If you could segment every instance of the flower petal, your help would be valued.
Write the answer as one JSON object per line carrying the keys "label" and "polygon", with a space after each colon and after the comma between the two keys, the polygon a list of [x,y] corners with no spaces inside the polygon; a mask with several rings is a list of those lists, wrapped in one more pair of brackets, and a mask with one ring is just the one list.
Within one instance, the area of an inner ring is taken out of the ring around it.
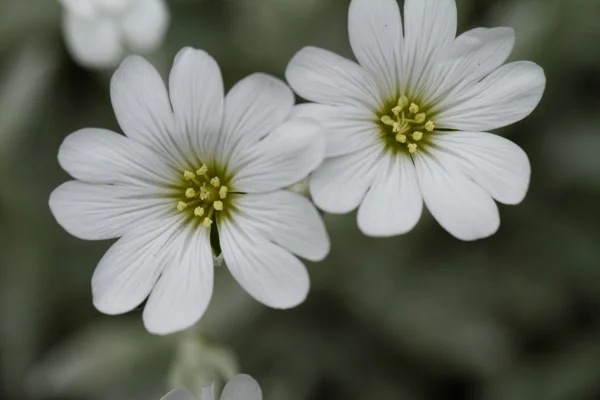
{"label": "flower petal", "polygon": [[235,206],[240,212],[236,217],[243,219],[245,223],[251,224],[254,228],[260,231],[262,235],[278,245],[299,256],[312,261],[320,261],[329,253],[330,243],[325,226],[318,212],[309,200],[302,196],[288,191],[283,190],[264,194],[247,194],[236,199]]}
{"label": "flower petal", "polygon": [[174,218],[164,218],[147,221],[128,233],[112,245],[100,261],[92,277],[92,290],[94,306],[101,312],[112,315],[124,313],[132,310],[145,300],[154,286],[165,264],[171,261],[171,253],[165,250],[165,246],[178,227],[178,220]]}
{"label": "flower petal", "polygon": [[158,282],[149,297],[144,309],[143,318],[146,329],[151,333],[163,335],[183,330],[195,324],[204,313],[211,299],[213,290],[213,264],[212,249],[210,243],[210,230],[202,228],[197,228],[189,225],[170,243],[170,249],[171,256]]}
{"label": "flower petal", "polygon": [[441,132],[433,136],[436,146],[450,157],[455,158],[469,177],[485,190],[491,197],[504,204],[518,204],[523,200],[529,187],[531,168],[529,160],[525,152],[518,146],[509,140],[493,134],[478,132]]}
{"label": "flower petal", "polygon": [[405,233],[413,229],[422,214],[423,201],[415,168],[411,158],[403,155],[384,157],[378,164],[375,180],[361,204],[358,213],[358,225],[363,233],[370,236],[387,237]]}
{"label": "flower petal", "polygon": [[430,155],[419,152],[413,157],[425,203],[431,213],[444,229],[457,238],[466,241],[470,241],[485,238],[495,233],[499,227],[500,221],[498,210],[495,202],[483,189],[457,168],[456,163],[444,153],[430,147]]}
{"label": "flower petal", "polygon": [[457,12],[455,0],[406,0],[404,10],[404,24],[405,28],[403,69],[406,81],[404,86],[411,92],[416,92],[417,88],[428,86],[426,82],[433,66],[438,59],[439,53],[452,43],[456,35],[457,25]]}
{"label": "flower petal", "polygon": [[168,9],[163,0],[145,0],[136,2],[134,7],[122,18],[121,22],[124,38],[131,51],[135,53],[144,53],[153,51],[160,46],[167,30],[169,22],[169,14]]}
{"label": "flower petal", "polygon": [[543,69],[534,63],[522,61],[512,63],[502,66],[482,80],[461,92],[449,97],[436,106],[436,110],[441,110],[435,118],[438,128],[468,131],[486,131],[509,125],[524,118],[532,112],[540,101],[545,88],[546,81]]}
{"label": "flower petal", "polygon": [[166,88],[159,74],[153,66],[139,56],[128,56],[114,74],[111,81],[111,99],[117,120],[123,131],[129,138],[149,146],[167,157],[174,163],[179,163],[181,159],[181,151],[173,137],[175,130],[174,118],[172,113]]}
{"label": "flower petal", "polygon": [[70,134],[63,142],[59,149],[58,160],[63,169],[76,179],[94,183],[129,183],[139,185],[155,186],[157,183],[165,185],[173,182],[175,171],[169,168],[156,152],[122,135],[104,129],[86,128]]}
{"label": "flower petal", "polygon": [[202,389],[201,396],[200,400],[214,400],[215,398],[215,386],[214,381],[211,385],[205,386]]}
{"label": "flower petal", "polygon": [[306,177],[311,172],[320,165],[324,157],[325,145],[320,126],[314,121],[306,119],[296,119],[288,121],[281,125],[273,132],[253,147],[244,150],[244,154],[240,159],[239,165],[235,166],[234,177],[231,184],[238,191],[249,193],[257,193],[275,190],[291,185]]}
{"label": "flower petal", "polygon": [[[180,388],[177,388],[164,395],[161,399],[162,400],[196,400],[193,394],[188,391],[188,390]],[[201,400],[214,400],[214,395],[212,398],[208,397],[205,399],[204,394]]]}
{"label": "flower petal", "polygon": [[304,301],[309,291],[309,277],[305,267],[298,259],[286,250],[272,243],[261,236],[249,226],[245,226],[226,219],[218,220],[219,226],[220,242],[225,261],[232,274],[242,287],[255,299],[270,307],[280,309],[288,309],[296,306]]}
{"label": "flower petal", "polygon": [[477,28],[464,33],[455,39],[449,49],[446,59],[434,68],[439,79],[434,84],[437,89],[436,94],[431,98],[438,98],[452,92],[459,92],[469,85],[479,81],[504,63],[512,51],[515,41],[515,34],[513,28],[495,28],[491,29]]}
{"label": "flower petal", "polygon": [[225,117],[219,146],[226,159],[231,159],[230,163],[235,164],[240,152],[249,146],[254,144],[271,132],[287,119],[294,104],[294,95],[289,87],[279,79],[262,73],[255,73],[239,81],[227,94],[225,100]]}
{"label": "flower petal", "polygon": [[305,47],[294,56],[288,65],[286,72],[286,78],[290,85],[299,95],[308,100],[320,103],[335,105],[347,105],[374,110],[379,110],[383,108],[382,100],[376,83],[367,71],[354,62],[322,49],[311,47]]}
{"label": "flower petal", "polygon": [[169,207],[168,201],[156,191],[128,186],[91,184],[77,181],[69,181],[55,189],[50,196],[49,205],[52,212],[58,223],[70,234],[81,239],[92,240],[101,240],[119,237],[131,229],[131,226],[142,220],[160,218],[167,214],[174,207]]}
{"label": "flower petal", "polygon": [[238,374],[228,382],[222,392],[220,400],[262,400],[262,392],[258,383],[251,376],[243,374]]}
{"label": "flower petal", "polygon": [[313,103],[306,103],[295,106],[292,111],[293,118],[309,118],[319,122],[322,128],[326,143],[325,157],[333,157],[343,155],[355,152],[371,146],[380,141],[380,129],[375,122],[377,119],[375,115],[369,111],[354,108],[325,105]]}
{"label": "flower petal", "polygon": [[377,159],[382,156],[382,149],[378,146],[372,146],[361,151],[338,157],[325,160],[321,166],[312,174],[310,182],[310,190],[313,200],[318,207],[327,212],[338,214],[348,213],[356,208],[363,199],[367,190],[373,182]]}
{"label": "flower petal", "polygon": [[121,41],[121,34],[118,26],[112,19],[100,17],[98,18],[87,18],[81,17],[73,13],[67,12],[63,20],[63,29],[67,47],[75,61],[84,66],[94,68],[110,68],[116,66],[121,60],[124,54],[124,50]]}
{"label": "flower petal", "polygon": [[400,85],[398,78],[400,74],[400,64],[402,48],[402,24],[399,7],[396,0],[353,0],[350,5],[349,12],[349,36],[353,51],[360,64],[375,78],[380,88],[381,94],[386,98],[397,98]]}
{"label": "flower petal", "polygon": [[213,161],[222,124],[224,104],[224,94],[223,83],[220,69],[216,61],[205,51],[188,48],[182,49],[177,55],[169,79],[171,101],[178,126],[177,130],[186,146],[193,150],[194,155],[200,158],[204,163]]}

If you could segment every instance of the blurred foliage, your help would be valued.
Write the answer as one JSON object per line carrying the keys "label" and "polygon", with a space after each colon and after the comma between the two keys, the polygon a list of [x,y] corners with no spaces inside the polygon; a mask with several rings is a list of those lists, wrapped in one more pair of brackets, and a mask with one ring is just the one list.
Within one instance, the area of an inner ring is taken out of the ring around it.
{"label": "blurred foliage", "polygon": [[[358,232],[354,215],[325,217],[332,239],[332,253],[324,263],[309,266],[313,288],[306,303],[292,311],[273,311],[248,298],[223,267],[217,268],[215,294],[207,315],[193,331],[168,337],[150,336],[142,327],[140,310],[118,317],[101,316],[91,305],[90,280],[93,269],[110,242],[85,242],[69,236],[54,222],[46,202],[52,189],[68,178],[56,161],[57,148],[66,134],[88,125],[119,130],[110,106],[108,87],[110,74],[81,70],[68,57],[61,39],[59,6],[54,0],[0,0],[0,369],[0,397],[12,399],[158,399],[170,386],[198,377],[189,387],[216,377],[224,381],[238,369],[254,376],[261,384],[267,400],[375,399],[438,400],[594,400],[600,398],[600,163],[600,0],[459,0],[460,31],[480,26],[512,26],[518,34],[514,59],[533,60],[544,67],[549,81],[543,101],[531,117],[499,132],[522,146],[531,158],[533,173],[531,189],[523,205],[501,208],[502,227],[495,237],[474,243],[462,243],[449,236],[427,215],[411,234],[389,239],[369,239]],[[351,57],[346,25],[348,0],[171,0],[172,25],[164,47],[149,60],[167,75],[174,54],[183,46],[203,47],[220,62],[227,87],[257,69],[282,77],[289,58],[304,45],[317,45]]]}

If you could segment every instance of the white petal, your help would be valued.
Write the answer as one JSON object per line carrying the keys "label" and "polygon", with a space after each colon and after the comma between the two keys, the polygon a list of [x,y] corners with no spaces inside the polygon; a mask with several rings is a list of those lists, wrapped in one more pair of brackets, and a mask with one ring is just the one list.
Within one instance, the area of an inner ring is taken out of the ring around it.
{"label": "white petal", "polygon": [[[193,394],[192,394],[188,391],[185,389],[178,388],[171,391],[162,397],[161,400],[196,400]],[[214,398],[207,397],[207,400],[213,400]],[[205,400],[204,395],[201,400]]]}
{"label": "white petal", "polygon": [[202,387],[201,398],[198,400],[214,400],[215,398],[215,386],[214,381],[211,385]]}
{"label": "white petal", "polygon": [[177,172],[169,168],[156,152],[122,135],[104,129],[86,128],[73,133],[64,140],[59,149],[58,160],[63,169],[76,179],[96,183],[127,183],[151,186],[173,184]]}
{"label": "white petal", "polygon": [[136,2],[132,10],[127,13],[121,20],[124,38],[130,50],[136,53],[144,53],[153,51],[160,46],[166,33],[169,22],[169,16],[168,9],[163,0],[144,0]]}
{"label": "white petal", "polygon": [[100,311],[107,314],[120,314],[130,311],[144,301],[154,286],[166,262],[171,262],[170,253],[164,250],[166,244],[177,229],[179,221],[175,218],[144,221],[112,245],[100,261],[92,277],[92,290],[94,306]]}
{"label": "white petal", "polygon": [[92,18],[85,18],[72,13],[67,12],[63,20],[63,30],[67,46],[73,58],[80,64],[86,67],[95,68],[111,68],[116,66],[121,60],[124,55],[121,34],[118,25],[112,19],[104,17]]}
{"label": "white petal", "polygon": [[262,400],[262,392],[258,383],[251,376],[243,374],[238,374],[228,382],[222,392],[220,400]]}
{"label": "white petal", "polygon": [[262,73],[255,73],[243,79],[233,86],[226,96],[225,101],[225,117],[219,146],[225,157],[230,159],[230,164],[235,164],[240,152],[248,146],[253,145],[259,140],[263,138],[286,120],[290,113],[294,104],[294,96],[291,90],[285,83],[278,79]]}
{"label": "white petal", "polygon": [[456,35],[457,25],[457,13],[455,0],[405,0],[404,19],[405,32],[403,66],[404,76],[407,81],[405,85],[414,96],[418,95],[417,90],[428,86],[429,75],[441,52],[452,43]]}
{"label": "white petal", "polygon": [[58,0],[64,8],[66,12],[72,13],[80,17],[85,18],[94,18],[97,14],[96,5],[94,4],[94,0]]}
{"label": "white petal", "polygon": [[235,207],[241,212],[234,217],[244,219],[244,223],[248,223],[261,232],[262,235],[278,245],[299,256],[312,261],[320,261],[329,253],[330,243],[325,226],[318,212],[309,200],[302,196],[288,191],[278,191],[265,194],[247,194],[236,199]]}
{"label": "white petal", "polygon": [[280,309],[288,309],[296,306],[304,301],[309,291],[309,277],[305,267],[298,259],[286,250],[272,243],[255,232],[251,230],[252,226],[244,226],[230,220],[219,220],[220,243],[225,261],[233,276],[246,291],[257,300],[270,307]]}
{"label": "white petal", "polygon": [[288,65],[286,72],[286,78],[295,92],[305,99],[316,102],[334,105],[347,105],[375,110],[379,110],[384,106],[377,85],[368,72],[356,63],[325,50],[312,47],[305,47],[294,56]]}
{"label": "white petal", "polygon": [[320,165],[324,157],[325,143],[320,126],[314,121],[307,119],[296,119],[288,121],[281,125],[273,132],[264,139],[254,146],[244,150],[244,154],[241,158],[240,163],[236,168],[231,185],[238,191],[250,193],[257,193],[275,190],[291,185],[306,177],[311,172]]}
{"label": "white petal", "polygon": [[209,54],[203,51],[190,48],[183,48],[177,55],[169,78],[170,96],[177,122],[179,133],[187,144],[204,163],[209,162],[213,159],[222,124],[224,101],[224,93],[222,77],[218,64]]}
{"label": "white petal", "polygon": [[495,28],[491,29],[477,28],[464,33],[456,38],[450,47],[446,59],[434,68],[439,80],[433,83],[437,89],[436,94],[432,96],[432,100],[441,96],[447,96],[450,91],[459,92],[467,86],[480,80],[502,65],[511,54],[515,41],[515,34],[513,28]]}
{"label": "white petal", "polygon": [[382,156],[383,149],[378,146],[374,146],[358,152],[325,160],[321,166],[313,173],[310,182],[310,189],[313,200],[318,207],[327,212],[338,214],[348,213],[358,207],[368,189],[373,182],[377,159]]}
{"label": "white petal", "polygon": [[527,155],[520,147],[505,138],[489,133],[475,132],[450,132],[444,133],[440,132],[433,136],[439,149],[447,153],[448,157],[456,158],[468,176],[486,191],[491,197],[504,204],[518,204],[523,200],[529,187],[531,168]]}
{"label": "white petal", "polygon": [[111,99],[117,120],[123,131],[129,138],[149,146],[167,157],[175,163],[182,159],[181,152],[172,136],[175,130],[174,119],[165,85],[156,69],[144,59],[138,56],[128,56],[114,74],[111,81]]}
{"label": "white petal", "polygon": [[495,202],[483,189],[457,168],[456,163],[442,152],[438,152],[433,148],[428,149],[432,154],[417,153],[414,157],[418,177],[425,203],[431,213],[444,229],[457,238],[466,241],[481,239],[490,236],[496,232],[500,224],[499,213]]}
{"label": "white petal", "polygon": [[146,329],[150,332],[156,334],[167,334],[183,330],[195,324],[204,313],[212,297],[213,285],[213,261],[209,235],[210,230],[189,225],[169,244],[171,256],[158,282],[152,292],[144,309],[143,318]]}
{"label": "white petal", "polygon": [[384,157],[377,167],[376,178],[360,206],[358,213],[358,226],[364,234],[371,236],[387,237],[405,233],[413,229],[422,214],[423,201],[414,165],[410,157],[402,155]]}
{"label": "white petal", "polygon": [[399,7],[396,0],[352,0],[349,10],[349,36],[353,51],[360,64],[371,73],[379,85],[382,94],[387,98],[397,98],[400,87],[399,77],[400,73],[400,60],[402,49],[402,24]]}
{"label": "white petal", "polygon": [[162,217],[172,209],[169,205],[169,200],[161,196],[159,192],[129,186],[92,184],[75,181],[69,181],[56,188],[50,196],[49,205],[52,212],[58,223],[70,234],[81,239],[94,240],[101,240],[119,237],[131,229],[131,226],[142,220]]}
{"label": "white petal", "polygon": [[292,115],[296,118],[309,118],[319,122],[322,128],[326,143],[325,157],[333,157],[343,155],[355,152],[371,146],[377,143],[380,139],[380,129],[376,122],[377,118],[376,115],[363,109],[325,105],[313,103],[306,103],[295,106],[292,111]]}
{"label": "white petal", "polygon": [[449,97],[441,103],[436,106],[436,110],[442,110],[435,118],[435,123],[439,128],[469,131],[486,131],[509,125],[524,118],[532,112],[540,101],[545,88],[546,81],[543,69],[534,63],[521,61],[504,65],[476,84],[461,92]]}

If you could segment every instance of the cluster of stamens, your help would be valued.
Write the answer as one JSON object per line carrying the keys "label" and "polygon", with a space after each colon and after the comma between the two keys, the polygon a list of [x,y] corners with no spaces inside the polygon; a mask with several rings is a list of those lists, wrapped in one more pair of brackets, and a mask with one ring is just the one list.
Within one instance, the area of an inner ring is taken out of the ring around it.
{"label": "cluster of stamens", "polygon": [[410,102],[407,96],[401,96],[398,101],[397,105],[391,110],[394,117],[387,115],[381,116],[381,122],[385,125],[392,127],[392,131],[395,136],[395,140],[399,143],[405,145],[411,155],[417,152],[418,147],[417,143],[423,139],[424,135],[424,131],[431,132],[435,129],[435,124],[428,118],[426,112],[420,112],[420,107],[416,104]]}
{"label": "cluster of stamens", "polygon": [[211,178],[208,174],[208,167],[204,163],[196,172],[184,171],[183,176],[185,180],[189,182],[189,187],[186,188],[184,194],[186,201],[178,201],[176,208],[180,212],[193,207],[193,215],[197,218],[202,218],[202,225],[209,229],[213,223],[213,217],[216,212],[223,211],[224,207],[223,200],[226,199],[229,190],[227,186],[222,186],[219,177],[215,176]]}

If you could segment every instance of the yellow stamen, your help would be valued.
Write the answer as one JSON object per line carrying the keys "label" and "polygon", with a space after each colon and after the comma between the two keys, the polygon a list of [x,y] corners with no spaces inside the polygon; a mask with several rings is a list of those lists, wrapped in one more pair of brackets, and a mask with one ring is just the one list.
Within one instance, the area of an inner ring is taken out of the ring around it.
{"label": "yellow stamen", "polygon": [[417,104],[413,103],[412,103],[409,109],[410,112],[414,114],[417,114],[419,111],[419,106]]}
{"label": "yellow stamen", "polygon": [[397,118],[401,112],[402,112],[403,108],[402,106],[397,106],[393,108],[392,111]]}
{"label": "yellow stamen", "polygon": [[194,198],[196,195],[196,191],[192,188],[187,188],[185,192],[185,196],[188,198]]}
{"label": "yellow stamen", "polygon": [[403,108],[407,106],[409,102],[409,100],[407,96],[405,94],[398,99],[398,106]]}
{"label": "yellow stamen", "polygon": [[194,215],[198,217],[200,217],[204,215],[205,211],[203,207],[199,206],[194,209]]}
{"label": "yellow stamen", "polygon": [[425,128],[427,131],[431,132],[435,129],[435,125],[431,120],[426,123]]}
{"label": "yellow stamen", "polygon": [[416,141],[420,141],[423,137],[423,133],[419,131],[417,131],[412,134],[412,138]]}
{"label": "yellow stamen", "polygon": [[187,180],[191,180],[195,178],[196,176],[193,172],[189,171],[184,171],[184,178]]}
{"label": "yellow stamen", "polygon": [[416,153],[417,149],[417,144],[413,143],[409,143],[407,146],[410,154],[412,154]]}
{"label": "yellow stamen", "polygon": [[418,123],[422,123],[424,122],[426,118],[426,114],[424,113],[420,113],[415,116],[415,121]]}
{"label": "yellow stamen", "polygon": [[219,195],[221,199],[225,199],[227,196],[228,191],[228,187],[226,186],[222,186],[219,191]]}
{"label": "yellow stamen", "polygon": [[396,135],[396,140],[401,143],[405,143],[407,139],[407,136],[401,133],[400,133]]}
{"label": "yellow stamen", "polygon": [[216,188],[218,188],[220,185],[220,179],[217,177],[215,177],[210,180],[210,184]]}
{"label": "yellow stamen", "polygon": [[223,202],[219,200],[218,200],[213,203],[213,205],[215,210],[218,211],[222,211],[223,209]]}
{"label": "yellow stamen", "polygon": [[394,133],[401,132],[402,128],[401,124],[397,122],[395,123],[394,123],[393,127],[393,131]]}
{"label": "yellow stamen", "polygon": [[385,125],[392,126],[396,123],[390,116],[386,115],[385,115],[381,117],[381,122],[385,124]]}
{"label": "yellow stamen", "polygon": [[202,224],[205,228],[210,228],[213,222],[211,218],[206,217],[203,221]]}
{"label": "yellow stamen", "polygon": [[206,164],[204,164],[196,171],[197,175],[199,175],[201,176],[207,173],[208,172],[208,168]]}
{"label": "yellow stamen", "polygon": [[184,210],[187,206],[187,203],[183,202],[184,201],[179,201],[177,205],[177,210],[180,212]]}

